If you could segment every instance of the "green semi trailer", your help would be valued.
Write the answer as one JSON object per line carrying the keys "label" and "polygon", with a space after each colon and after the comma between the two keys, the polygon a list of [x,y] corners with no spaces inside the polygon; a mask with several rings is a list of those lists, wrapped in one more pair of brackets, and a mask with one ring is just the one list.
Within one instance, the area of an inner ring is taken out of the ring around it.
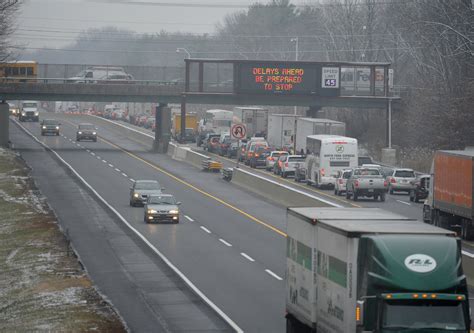
{"label": "green semi trailer", "polygon": [[466,278],[461,265],[461,242],[452,232],[375,208],[327,208],[302,207],[287,209],[287,261],[286,284],[287,333],[314,332],[320,333],[335,332],[339,333],[368,332],[392,333],[397,332],[469,332],[470,322],[470,313]]}

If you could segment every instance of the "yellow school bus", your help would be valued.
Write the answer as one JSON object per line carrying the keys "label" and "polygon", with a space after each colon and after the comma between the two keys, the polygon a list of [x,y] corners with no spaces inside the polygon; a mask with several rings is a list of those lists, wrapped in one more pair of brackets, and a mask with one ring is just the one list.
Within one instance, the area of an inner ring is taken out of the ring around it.
{"label": "yellow school bus", "polygon": [[7,82],[36,82],[37,75],[38,69],[38,63],[35,61],[12,61],[0,63],[0,80]]}

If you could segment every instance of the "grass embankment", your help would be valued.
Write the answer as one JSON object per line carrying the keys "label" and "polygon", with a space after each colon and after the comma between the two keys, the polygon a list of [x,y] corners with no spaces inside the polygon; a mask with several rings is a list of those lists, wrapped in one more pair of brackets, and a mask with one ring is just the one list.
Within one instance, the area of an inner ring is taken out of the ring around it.
{"label": "grass embankment", "polygon": [[88,331],[111,332],[124,332],[125,330],[121,321],[110,305],[103,300],[93,287],[92,283],[78,262],[64,234],[60,231],[54,215],[48,208],[44,200],[35,189],[32,180],[28,177],[29,169],[12,151],[0,149],[0,332],[42,331],[81,332]]}

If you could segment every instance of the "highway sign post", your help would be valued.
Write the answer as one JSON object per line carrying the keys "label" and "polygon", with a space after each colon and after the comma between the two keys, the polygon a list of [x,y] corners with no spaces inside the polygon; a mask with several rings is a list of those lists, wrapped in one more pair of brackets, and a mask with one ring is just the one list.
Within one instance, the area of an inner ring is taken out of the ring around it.
{"label": "highway sign post", "polygon": [[236,167],[237,169],[239,166],[239,164],[241,152],[241,139],[245,138],[247,133],[246,126],[243,124],[234,124],[231,128],[231,137],[238,140],[237,160]]}

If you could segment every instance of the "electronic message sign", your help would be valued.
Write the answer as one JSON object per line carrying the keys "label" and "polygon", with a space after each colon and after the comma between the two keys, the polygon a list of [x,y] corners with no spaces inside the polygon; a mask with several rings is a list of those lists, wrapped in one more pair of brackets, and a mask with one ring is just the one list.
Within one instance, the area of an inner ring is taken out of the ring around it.
{"label": "electronic message sign", "polygon": [[239,83],[236,90],[240,93],[271,94],[315,94],[318,88],[320,73],[320,67],[313,64],[292,62],[245,62],[239,64]]}

